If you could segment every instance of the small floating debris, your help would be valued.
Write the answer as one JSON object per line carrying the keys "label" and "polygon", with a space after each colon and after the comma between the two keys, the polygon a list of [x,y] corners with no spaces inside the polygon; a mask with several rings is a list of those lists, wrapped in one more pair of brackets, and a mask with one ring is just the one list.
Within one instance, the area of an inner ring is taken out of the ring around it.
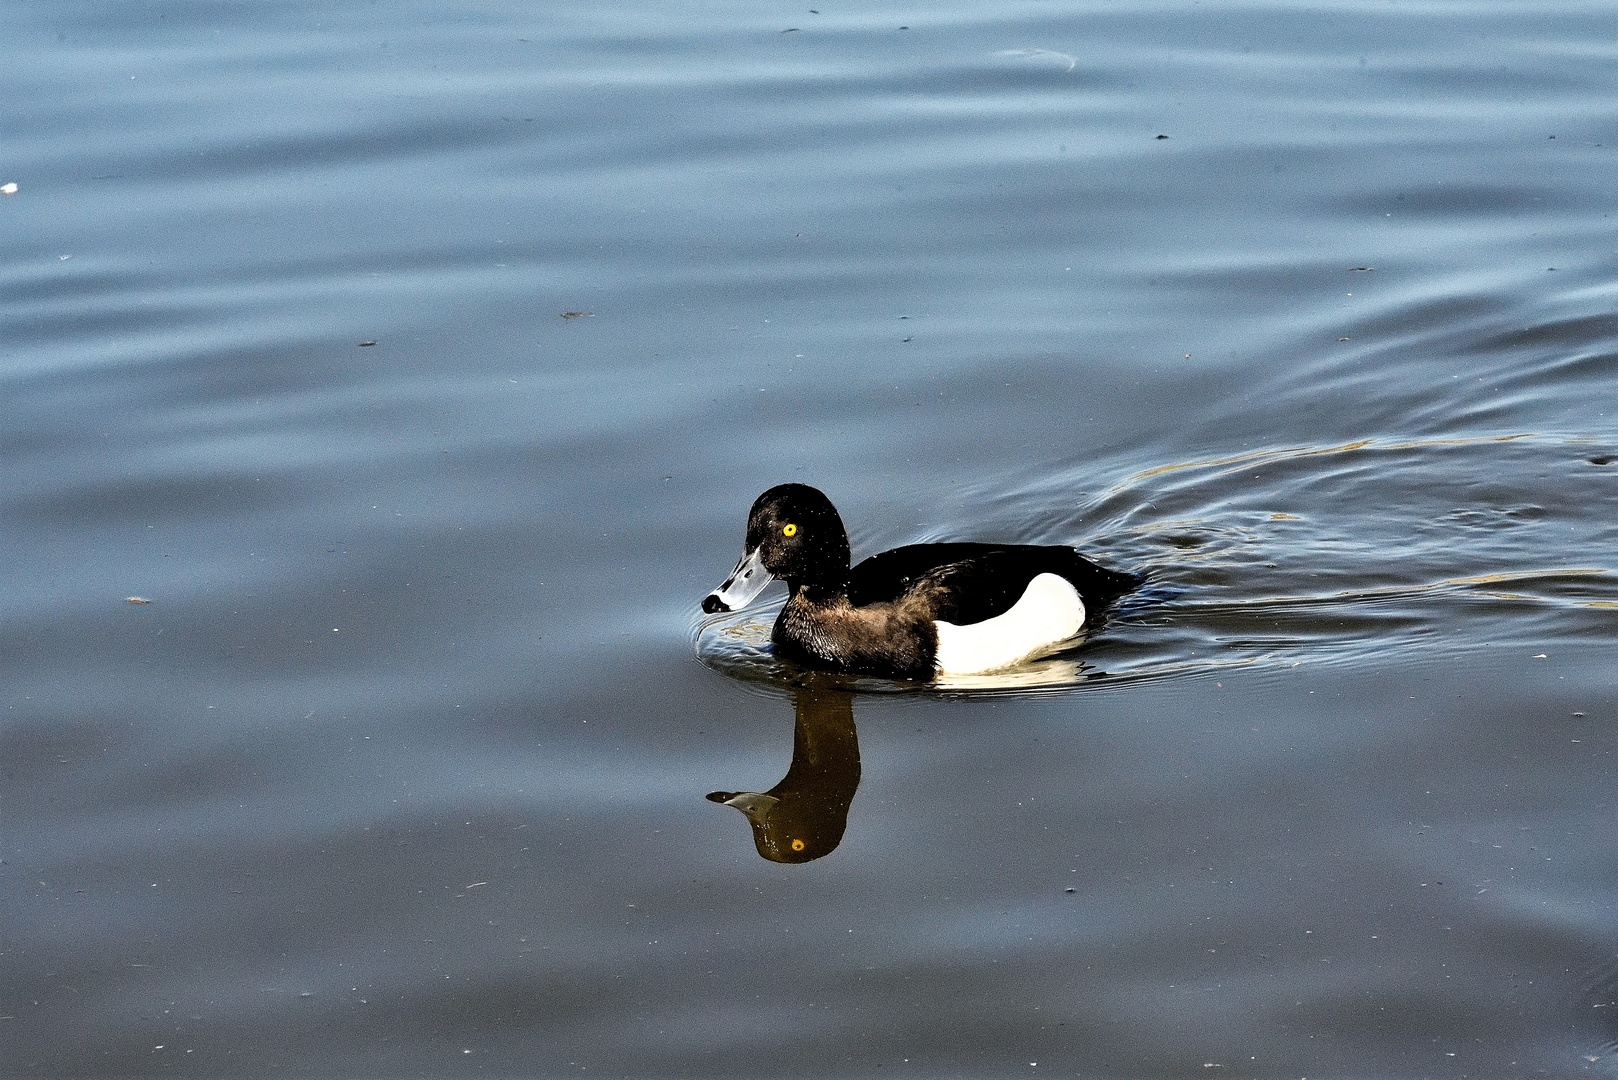
{"label": "small floating debris", "polygon": [[1066,62],[1066,71],[1072,71],[1076,65],[1076,58],[1068,54],[1037,48],[999,50],[993,55],[1005,57],[1044,57]]}
{"label": "small floating debris", "polygon": [[1170,138],[1167,134],[1158,134],[1155,138],[1158,140],[1166,140]]}
{"label": "small floating debris", "polygon": [[130,596],[126,598],[126,602],[139,605],[146,605],[151,603],[151,600],[138,596]]}
{"label": "small floating debris", "polygon": [[560,317],[566,319],[576,319],[586,317],[594,317],[594,312],[578,311],[564,311],[559,313]]}
{"label": "small floating debris", "polygon": [[784,34],[794,32],[799,32],[801,28],[795,27],[790,27],[778,32]]}
{"label": "small floating debris", "polygon": [[0,194],[8,195],[14,195],[18,193],[19,187],[16,182],[8,182],[0,186]]}
{"label": "small floating debris", "polygon": [[1357,266],[1348,268],[1348,272],[1374,272],[1375,268],[1368,266]]}

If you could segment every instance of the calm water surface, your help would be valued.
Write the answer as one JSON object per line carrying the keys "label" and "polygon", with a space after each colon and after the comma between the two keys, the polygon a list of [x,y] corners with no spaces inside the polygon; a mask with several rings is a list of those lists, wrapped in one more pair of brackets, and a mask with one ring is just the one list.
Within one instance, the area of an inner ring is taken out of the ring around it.
{"label": "calm water surface", "polygon": [[[0,200],[0,841],[0,1053],[15,1076],[227,1075],[1393,1077],[1618,1076],[1618,10],[1610,3],[773,3],[224,5],[16,0],[0,16],[0,181],[19,185]],[[1077,650],[1012,676],[938,688],[810,677],[767,652],[768,607],[706,620],[696,605],[735,562],[752,497],[788,479],[826,489],[850,524],[856,555],[942,538],[1068,543],[1150,580]]]}

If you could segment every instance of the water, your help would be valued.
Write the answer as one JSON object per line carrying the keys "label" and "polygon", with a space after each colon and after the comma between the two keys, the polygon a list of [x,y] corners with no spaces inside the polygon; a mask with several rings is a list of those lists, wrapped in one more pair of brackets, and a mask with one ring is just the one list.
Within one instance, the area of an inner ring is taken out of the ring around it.
{"label": "water", "polygon": [[[1617,699],[1618,546],[1618,12],[1605,3],[1284,6],[1270,3],[510,5],[43,5],[7,9],[0,86],[0,322],[3,991],[0,1050],[12,1075],[1236,1076],[1618,1076]],[[752,497],[787,479],[826,489],[849,522],[856,555],[942,538],[1061,542],[1150,579],[1079,649],[1011,680],[933,688],[807,677],[762,649],[770,608],[705,620],[696,605],[733,565]],[[762,859],[746,817],[703,796],[776,791],[815,823],[805,863]]]}

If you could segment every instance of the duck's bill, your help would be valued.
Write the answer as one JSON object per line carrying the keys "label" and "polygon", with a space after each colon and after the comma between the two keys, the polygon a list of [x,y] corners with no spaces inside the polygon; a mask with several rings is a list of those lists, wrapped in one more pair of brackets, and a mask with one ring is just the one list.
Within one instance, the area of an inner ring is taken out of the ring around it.
{"label": "duck's bill", "polygon": [[709,614],[736,610],[745,606],[759,595],[774,577],[763,565],[761,549],[754,549],[743,556],[730,577],[716,590],[705,597],[702,603],[702,610]]}
{"label": "duck's bill", "polygon": [[767,794],[750,792],[726,792],[721,791],[709,793],[706,798],[711,801],[733,807],[741,811],[751,820],[762,826],[766,823],[770,813],[780,802],[778,798]]}

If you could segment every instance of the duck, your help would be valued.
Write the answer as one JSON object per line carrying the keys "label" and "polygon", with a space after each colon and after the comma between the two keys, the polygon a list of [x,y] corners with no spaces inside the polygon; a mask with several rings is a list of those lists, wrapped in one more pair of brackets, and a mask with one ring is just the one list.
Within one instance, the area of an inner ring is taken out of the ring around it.
{"label": "duck", "polygon": [[777,577],[786,583],[789,594],[770,635],[777,653],[812,669],[906,680],[996,672],[1058,649],[1071,642],[1102,608],[1140,583],[1135,575],[1104,568],[1066,546],[952,542],[909,545],[882,552],[852,566],[846,527],[829,497],[812,486],[790,482],[770,488],[755,500],[748,516],[743,553],[732,574],[701,602],[708,615],[745,608]]}

